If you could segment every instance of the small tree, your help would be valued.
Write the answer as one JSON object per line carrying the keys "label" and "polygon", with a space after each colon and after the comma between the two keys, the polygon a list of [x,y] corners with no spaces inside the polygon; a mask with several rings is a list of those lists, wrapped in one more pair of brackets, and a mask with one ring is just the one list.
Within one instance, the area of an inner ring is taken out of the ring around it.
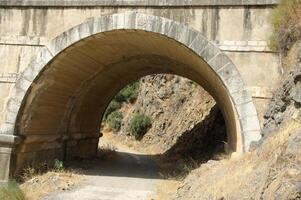
{"label": "small tree", "polygon": [[110,129],[111,129],[116,132],[120,130],[121,125],[123,117],[122,113],[119,111],[115,111],[111,113],[107,116],[107,120],[106,121]]}
{"label": "small tree", "polygon": [[130,120],[129,124],[129,128],[130,132],[135,138],[139,140],[142,139],[142,138],[149,129],[151,126],[151,119],[147,116],[143,114],[137,113],[139,114],[135,114],[133,118]]}

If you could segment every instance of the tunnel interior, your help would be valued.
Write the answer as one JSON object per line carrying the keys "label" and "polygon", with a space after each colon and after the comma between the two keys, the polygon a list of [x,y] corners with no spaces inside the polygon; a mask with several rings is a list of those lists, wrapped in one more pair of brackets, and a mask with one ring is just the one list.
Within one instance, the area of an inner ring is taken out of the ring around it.
{"label": "tunnel interior", "polygon": [[43,69],[35,79],[27,93],[17,118],[16,127],[16,134],[24,139],[14,150],[13,167],[16,172],[25,165],[33,161],[53,158],[70,159],[77,157],[89,158],[96,155],[99,137],[100,122],[107,106],[116,93],[126,85],[144,76],[152,74],[165,73],[183,76],[194,81],[205,89],[216,101],[226,123],[228,143],[233,151],[239,151],[242,147],[238,122],[233,104],[226,88],[219,77],[208,65],[204,60],[182,44],[170,38],[156,33],[138,30],[115,30],[97,34],[83,39],[67,48],[54,57]]}

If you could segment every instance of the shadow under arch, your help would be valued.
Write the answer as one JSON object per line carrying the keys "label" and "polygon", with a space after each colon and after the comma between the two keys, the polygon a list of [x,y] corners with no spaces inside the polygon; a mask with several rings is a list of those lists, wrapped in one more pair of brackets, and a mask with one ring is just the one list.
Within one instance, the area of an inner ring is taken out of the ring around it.
{"label": "shadow under arch", "polygon": [[[11,92],[8,101],[5,116],[5,121],[1,126],[1,131],[14,147],[14,154],[10,167],[15,171],[33,160],[48,159],[65,156],[70,157],[78,156],[89,157],[96,153],[99,134],[99,122],[108,103],[117,92],[128,83],[143,76],[158,73],[169,73],[186,77],[200,84],[217,102],[225,118],[229,143],[233,150],[239,152],[248,151],[251,142],[260,139],[260,128],[255,107],[243,81],[237,69],[230,59],[197,31],[177,22],[164,18],[151,15],[130,12],[121,14],[115,14],[89,20],[63,33],[57,37],[41,50],[29,66],[24,70]],[[19,144],[14,144],[16,137],[24,138]]]}

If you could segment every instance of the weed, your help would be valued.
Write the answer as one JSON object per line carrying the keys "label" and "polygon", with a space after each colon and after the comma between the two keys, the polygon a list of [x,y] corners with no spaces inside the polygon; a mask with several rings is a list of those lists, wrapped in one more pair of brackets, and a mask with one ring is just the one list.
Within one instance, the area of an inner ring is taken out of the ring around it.
{"label": "weed", "polygon": [[54,171],[59,172],[61,172],[65,170],[65,168],[63,162],[57,159],[55,159],[54,162],[54,167],[53,165]]}

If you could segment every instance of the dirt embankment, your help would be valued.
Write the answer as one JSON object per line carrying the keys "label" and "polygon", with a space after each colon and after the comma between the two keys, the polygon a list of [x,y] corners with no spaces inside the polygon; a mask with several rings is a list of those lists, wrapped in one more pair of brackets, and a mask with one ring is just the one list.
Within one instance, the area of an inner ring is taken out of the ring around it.
{"label": "dirt embankment", "polygon": [[197,200],[202,199],[218,200],[225,199],[229,200],[244,199],[264,199],[268,200],[272,199],[291,200],[301,199],[301,115],[300,110],[301,104],[301,64],[299,63],[293,72],[289,73],[282,87],[276,92],[268,110],[265,116],[265,120],[263,132],[263,138],[257,145],[257,149],[250,153],[241,156],[233,155],[231,159],[227,159],[220,161],[210,161],[191,172],[178,189],[176,194],[170,198],[180,200]]}

